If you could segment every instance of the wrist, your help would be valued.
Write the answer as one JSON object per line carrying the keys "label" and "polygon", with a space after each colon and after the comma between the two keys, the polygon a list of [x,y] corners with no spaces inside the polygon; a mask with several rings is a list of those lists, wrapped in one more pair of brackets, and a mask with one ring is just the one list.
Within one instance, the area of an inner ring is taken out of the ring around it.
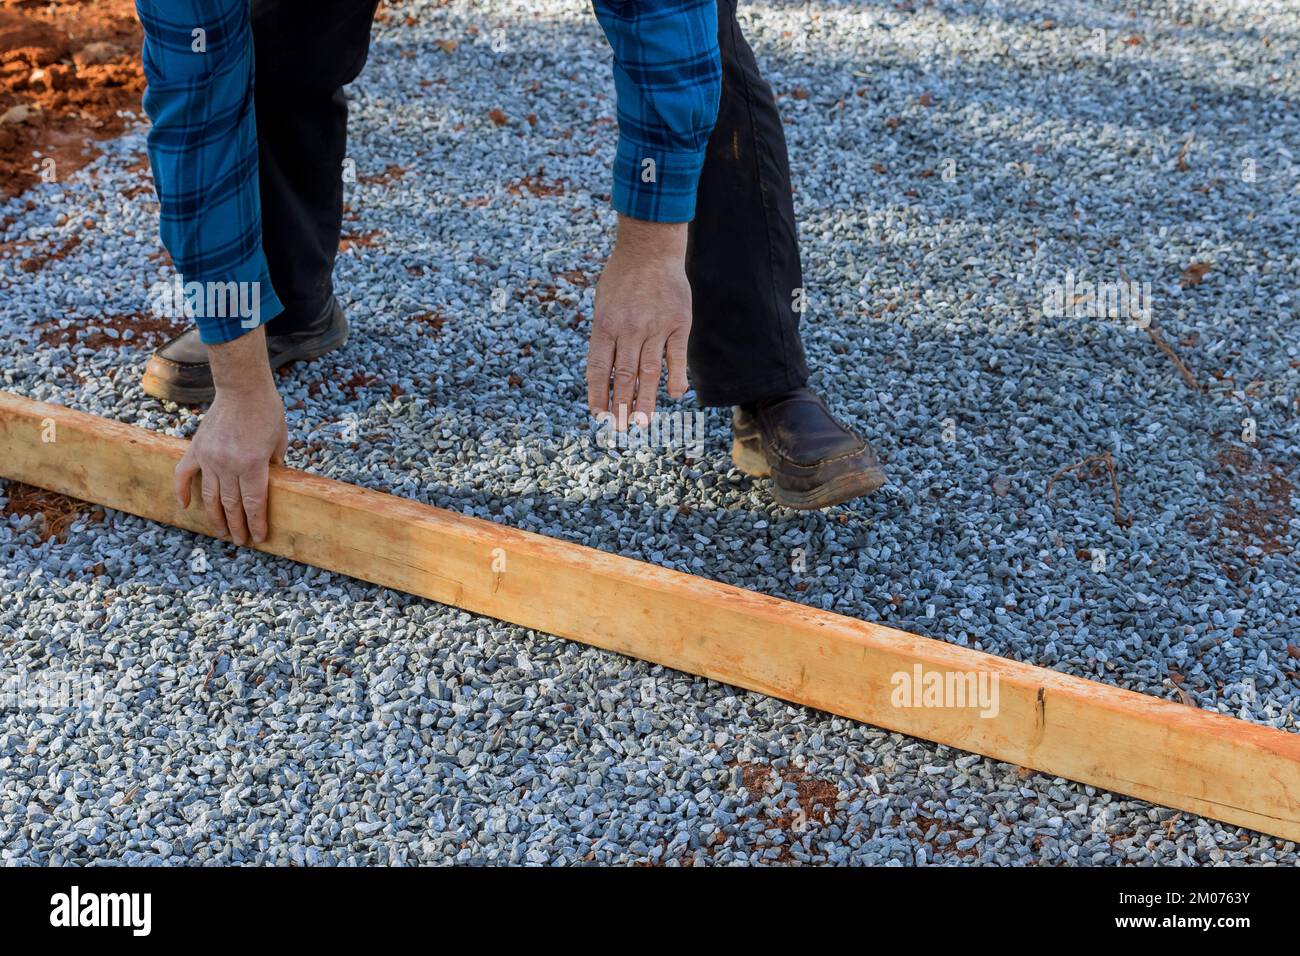
{"label": "wrist", "polygon": [[270,367],[265,338],[265,326],[260,326],[246,334],[228,342],[208,345],[207,350],[215,387],[219,393],[233,396],[248,395],[262,395],[269,391],[278,394]]}
{"label": "wrist", "polygon": [[645,259],[672,261],[679,264],[684,263],[688,236],[688,223],[668,223],[640,220],[619,214],[615,240],[615,252],[624,255],[630,255]]}

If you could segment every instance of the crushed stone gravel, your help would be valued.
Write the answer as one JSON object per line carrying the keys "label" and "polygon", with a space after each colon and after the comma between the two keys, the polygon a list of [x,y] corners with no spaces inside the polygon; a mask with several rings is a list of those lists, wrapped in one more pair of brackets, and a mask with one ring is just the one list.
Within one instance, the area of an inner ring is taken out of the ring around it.
{"label": "crushed stone gravel", "polygon": [[[582,404],[586,324],[613,217],[605,195],[616,127],[607,49],[587,6],[571,0],[412,2],[387,7],[352,102],[345,245],[335,279],[355,332],[345,350],[281,375],[297,468],[1294,732],[1300,703],[1299,421],[1300,166],[1286,144],[1300,143],[1300,12],[1288,4],[1058,2],[746,4],[741,20],[786,115],[806,271],[805,337],[817,389],[883,452],[892,483],[874,497],[814,515],[783,510],[730,464],[727,415],[709,411],[703,448],[603,448]],[[0,860],[7,864],[424,863],[1278,864],[1300,863],[1290,843],[790,705],[113,513],[86,513],[46,540],[44,519],[8,508],[0,526],[0,648],[6,679],[67,677],[97,701],[92,711],[0,705]],[[0,204],[0,388],[174,434],[191,435],[199,415],[144,396],[137,371],[168,329],[147,313],[146,290],[165,271],[139,124],[88,168]],[[1150,323],[1088,313],[1077,282],[1149,284]],[[1109,451],[1117,469],[1119,504],[1103,467],[1070,465]],[[1063,315],[1049,315],[1044,300],[1074,282]],[[1202,388],[1193,392],[1159,339]]]}

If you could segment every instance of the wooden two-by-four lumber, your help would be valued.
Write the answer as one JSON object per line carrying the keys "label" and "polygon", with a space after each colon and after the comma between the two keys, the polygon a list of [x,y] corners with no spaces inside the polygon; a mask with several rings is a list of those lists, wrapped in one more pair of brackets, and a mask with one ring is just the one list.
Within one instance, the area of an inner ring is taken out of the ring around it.
{"label": "wooden two-by-four lumber", "polygon": [[[1300,840],[1300,734],[1286,732],[885,627],[275,465],[271,471],[266,552],[516,624],[921,738],[1292,840]],[[0,391],[0,475],[200,534],[212,534],[196,488],[190,508],[181,510],[172,493],[173,472],[187,441]],[[996,687],[996,707],[973,698],[934,707],[897,688],[919,677],[921,686],[953,692]]]}

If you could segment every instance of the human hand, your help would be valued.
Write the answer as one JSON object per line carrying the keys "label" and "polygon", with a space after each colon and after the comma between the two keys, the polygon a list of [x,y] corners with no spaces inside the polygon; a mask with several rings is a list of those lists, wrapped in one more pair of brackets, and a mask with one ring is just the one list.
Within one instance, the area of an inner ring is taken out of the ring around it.
{"label": "human hand", "polygon": [[645,426],[654,412],[665,355],[668,362],[668,393],[676,399],[687,391],[687,347],[691,323],[691,290],[685,273],[686,225],[644,222],[620,216],[615,246],[597,284],[587,364],[588,405],[593,415],[612,414],[617,430],[624,430],[629,422]]}
{"label": "human hand", "polygon": [[268,534],[267,515],[269,464],[282,462],[287,446],[287,428],[284,407],[269,371],[263,327],[232,342],[208,347],[217,394],[174,473],[174,491],[182,508],[189,508],[193,476],[201,474],[201,495],[211,526],[220,537],[228,537],[239,545],[264,542]]}

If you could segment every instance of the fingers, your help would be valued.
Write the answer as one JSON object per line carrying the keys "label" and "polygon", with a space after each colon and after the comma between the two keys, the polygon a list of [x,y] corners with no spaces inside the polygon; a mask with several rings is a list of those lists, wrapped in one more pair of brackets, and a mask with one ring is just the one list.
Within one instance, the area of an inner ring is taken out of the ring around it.
{"label": "fingers", "polygon": [[229,535],[223,511],[220,493],[220,485],[216,475],[211,469],[202,470],[201,489],[201,494],[204,506],[211,527],[216,537],[225,537]]}
{"label": "fingers", "polygon": [[247,527],[253,541],[259,544],[265,541],[267,534],[267,504],[268,470],[265,466],[239,477],[239,485],[243,512],[247,522]]}
{"label": "fingers", "polygon": [[192,482],[194,475],[198,473],[200,469],[191,447],[182,458],[174,471],[174,494],[182,509],[188,509],[191,501]]}
{"label": "fingers", "polygon": [[640,427],[646,427],[654,414],[659,384],[662,373],[663,355],[665,343],[662,339],[646,340],[642,347],[638,372],[637,390],[634,413],[634,422]]}
{"label": "fingers", "polygon": [[[214,468],[203,469],[188,451],[176,468],[174,488],[178,501],[187,509],[191,500],[190,485],[195,473],[201,474],[201,497],[212,530],[217,537],[230,538],[237,544],[244,545],[250,538],[255,543],[263,543],[268,535],[268,508],[269,466],[256,467],[243,475],[230,474],[219,475]],[[277,461],[282,461],[284,452],[282,447],[277,453]]]}
{"label": "fingers", "polygon": [[237,545],[244,545],[249,537],[243,506],[240,479],[232,474],[220,477],[220,499],[230,536]]}
{"label": "fingers", "polygon": [[616,416],[615,428],[621,431],[626,429],[632,405],[637,377],[642,343],[638,340],[624,338],[619,340],[616,350],[613,375],[613,397],[610,410]]}
{"label": "fingers", "polygon": [[614,358],[615,346],[614,339],[594,328],[590,339],[587,366],[588,406],[592,414],[596,415],[609,410],[610,376]]}
{"label": "fingers", "polygon": [[668,394],[675,399],[681,398],[689,388],[687,369],[687,358],[689,334],[689,324],[685,329],[677,328],[667,339]]}

